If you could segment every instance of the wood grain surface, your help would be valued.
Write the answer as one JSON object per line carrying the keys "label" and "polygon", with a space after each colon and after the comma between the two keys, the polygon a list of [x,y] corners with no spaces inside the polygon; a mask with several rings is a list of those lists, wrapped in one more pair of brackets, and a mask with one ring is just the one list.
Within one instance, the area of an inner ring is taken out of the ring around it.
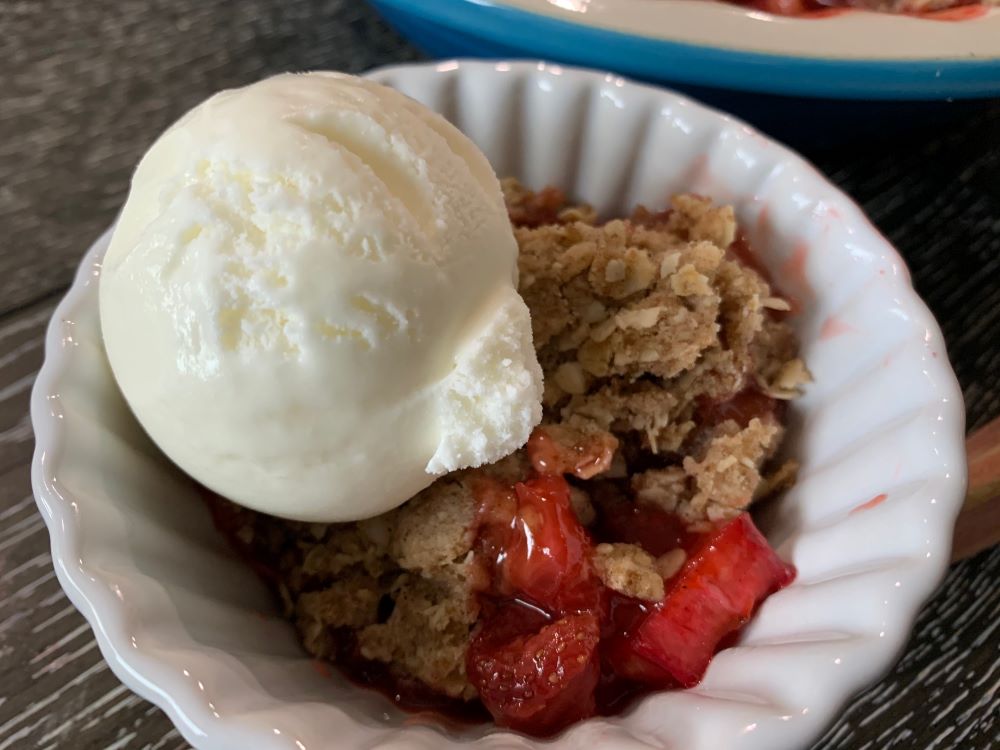
{"label": "wood grain surface", "polygon": [[[120,685],[102,661],[89,627],[70,604],[55,581],[44,527],[30,494],[28,471],[33,440],[27,413],[28,393],[41,360],[43,328],[85,248],[112,221],[137,158],[161,129],[209,93],[278,71],[328,67],[356,72],[380,64],[419,57],[358,0],[4,0],[0,4],[0,725],[0,750],[38,748],[174,750],[187,747],[162,713]],[[983,425],[1000,410],[1000,101],[966,110],[952,122],[829,150],[806,150],[806,154],[859,202],[909,260],[917,287],[941,321],[967,401],[970,428]],[[994,547],[953,566],[940,589],[924,609],[900,662],[883,681],[854,700],[814,750],[905,748],[984,750],[1000,743],[1000,638],[1000,548]]]}

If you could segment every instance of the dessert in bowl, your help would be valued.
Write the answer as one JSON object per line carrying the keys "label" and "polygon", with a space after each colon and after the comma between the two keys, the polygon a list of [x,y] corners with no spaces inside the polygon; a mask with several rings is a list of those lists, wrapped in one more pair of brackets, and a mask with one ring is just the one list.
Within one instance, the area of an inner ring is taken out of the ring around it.
{"label": "dessert in bowl", "polygon": [[[903,640],[913,611],[937,579],[947,555],[949,526],[962,490],[961,408],[936,327],[910,289],[898,257],[845,199],[794,156],[738,124],[676,96],[594,74],[525,65],[460,65],[382,71],[383,79],[448,116],[484,150],[495,170],[533,186],[556,185],[606,218],[625,215],[638,203],[661,207],[669,194],[693,191],[731,205],[777,287],[802,306],[790,320],[815,379],[791,414],[786,452],[802,464],[799,481],[764,520],[772,542],[799,571],[796,582],[767,600],[738,645],[719,654],[696,690],[651,694],[619,716],[587,720],[568,729],[555,743],[662,744],[795,747],[817,732],[847,695],[885,667]],[[414,747],[469,742],[522,745],[526,739],[484,726],[447,729],[395,710],[386,699],[314,666],[300,651],[291,628],[278,618],[265,589],[214,533],[199,492],[144,439],[110,378],[96,321],[91,265],[53,323],[50,358],[36,391],[34,409],[40,439],[35,488],[51,522],[60,578],[93,622],[106,655],[129,684],[166,707],[191,742],[207,747],[316,745],[335,733],[345,745],[383,743]],[[877,385],[907,383],[889,399]],[[574,367],[559,376],[572,392]],[[905,531],[884,539],[887,527]]]}
{"label": "dessert in bowl", "polygon": [[497,460],[444,476],[395,510],[351,523],[302,523],[255,513],[218,498],[211,501],[218,526],[270,582],[311,655],[345,666],[358,681],[377,684],[399,703],[471,715],[485,707],[497,724],[544,736],[598,713],[620,712],[642,690],[696,686],[720,643],[733,638],[761,600],[791,581],[795,572],[770,549],[746,512],[752,501],[773,495],[794,481],[795,461],[779,457],[786,404],[809,379],[785,316],[792,310],[755,269],[730,207],[718,207],[698,196],[678,195],[666,211],[638,210],[626,220],[598,221],[589,206],[570,205],[556,188],[535,193],[511,180],[505,189],[520,251],[518,288],[531,312],[533,339],[545,377],[544,416],[525,445]]}

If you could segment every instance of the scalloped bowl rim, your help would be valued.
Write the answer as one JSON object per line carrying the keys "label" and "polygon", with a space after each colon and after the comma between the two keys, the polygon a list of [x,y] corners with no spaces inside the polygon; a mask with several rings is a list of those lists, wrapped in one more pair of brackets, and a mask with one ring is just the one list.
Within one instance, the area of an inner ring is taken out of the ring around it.
{"label": "scalloped bowl rim", "polygon": [[[31,476],[36,500],[49,530],[56,575],[69,597],[93,627],[100,649],[115,674],[130,688],[163,708],[189,742],[211,748],[236,746],[252,736],[255,748],[292,748],[288,741],[274,736],[250,712],[212,718],[206,694],[178,676],[163,652],[149,653],[130,644],[128,607],[114,594],[116,584],[86,562],[80,536],[80,517],[87,512],[87,499],[70,495],[59,485],[58,464],[65,447],[65,428],[50,410],[48,402],[70,367],[59,324],[69,310],[75,309],[92,293],[91,277],[110,230],[87,253],[66,296],[57,307],[46,333],[45,359],[31,394],[31,419],[37,437]],[[848,697],[888,668],[905,642],[916,613],[943,575],[948,561],[952,525],[964,494],[964,412],[960,390],[946,357],[924,359],[925,373],[934,383],[938,425],[930,438],[942,461],[933,486],[938,524],[926,529],[927,559],[908,560],[907,584],[894,611],[897,618],[882,640],[874,643],[864,666],[852,676],[830,685],[816,702],[814,720],[826,724]],[[801,172],[813,190],[836,197],[844,221],[862,233],[894,270],[896,301],[926,332],[926,344],[944,353],[944,340],[932,315],[910,286],[903,259],[869,222],[860,209],[796,154],[764,138],[739,121],[666,90],[631,83],[610,75],[532,63],[451,62],[435,65],[395,66],[368,73],[375,79],[396,84],[407,79],[427,82],[461,70],[467,75],[563,76],[592,87],[605,83],[637,91],[705,117],[775,151],[782,162]],[[611,730],[639,722],[635,711],[614,721],[593,720],[566,731],[553,746],[574,747],[604,739],[607,747],[658,747],[660,740],[629,735],[630,745]],[[454,744],[436,728],[412,727],[378,734],[370,746],[385,742],[394,747],[439,747]],[[521,736],[494,731],[468,744],[492,748],[537,746]],[[696,692],[674,693],[673,707],[708,711],[708,703],[726,695],[711,696],[707,690],[702,695]],[[223,670],[226,655],[202,650],[203,663]],[[732,662],[725,651],[716,661]],[[729,666],[719,666],[718,673],[725,674]]]}

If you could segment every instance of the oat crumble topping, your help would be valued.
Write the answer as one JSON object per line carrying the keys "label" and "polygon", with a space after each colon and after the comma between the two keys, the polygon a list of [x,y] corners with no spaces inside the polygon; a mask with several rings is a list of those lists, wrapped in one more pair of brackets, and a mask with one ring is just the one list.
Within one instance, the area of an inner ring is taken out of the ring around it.
{"label": "oat crumble topping", "polygon": [[642,600],[651,601],[661,601],[665,595],[664,580],[657,566],[657,559],[637,545],[617,543],[602,543],[595,547],[594,563],[599,576],[604,584],[613,591]]}

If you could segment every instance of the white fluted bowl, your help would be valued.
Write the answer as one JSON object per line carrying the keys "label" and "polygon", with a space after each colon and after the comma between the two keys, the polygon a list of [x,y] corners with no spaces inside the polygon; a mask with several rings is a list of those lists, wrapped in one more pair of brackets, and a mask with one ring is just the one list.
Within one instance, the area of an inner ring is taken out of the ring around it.
{"label": "white fluted bowl", "polygon": [[440,750],[453,747],[732,750],[803,748],[824,729],[848,697],[884,672],[903,646],[918,608],[939,581],[947,562],[953,522],[964,492],[963,405],[938,326],[912,289],[902,259],[847,198],[798,157],[738,122],[674,94],[591,72],[534,64],[448,63],[385,69],[371,74],[445,114],[482,147],[500,175],[515,175],[530,186],[558,185],[610,216],[641,202],[657,207],[674,191],[696,191],[733,205],[779,286],[805,303],[795,321],[815,383],[795,406],[790,446],[802,463],[801,480],[765,520],[771,539],[800,572],[794,585],[769,598],[738,644],[717,655],[701,685],[691,690],[650,695],[623,716],[582,722],[547,744],[489,727],[449,729],[406,716],[379,695],[318,672],[299,648],[291,627],[274,617],[266,589],[217,536],[196,492],[143,435],[116,389],[104,355],[97,312],[97,284],[107,235],[92,247],[47,332],[46,359],[31,398],[37,444],[32,475],[36,499],[49,527],[56,572],[69,597],[90,621],[104,655],[119,678],[139,694],[163,707],[192,745],[213,750],[313,750],[330,747]]}

